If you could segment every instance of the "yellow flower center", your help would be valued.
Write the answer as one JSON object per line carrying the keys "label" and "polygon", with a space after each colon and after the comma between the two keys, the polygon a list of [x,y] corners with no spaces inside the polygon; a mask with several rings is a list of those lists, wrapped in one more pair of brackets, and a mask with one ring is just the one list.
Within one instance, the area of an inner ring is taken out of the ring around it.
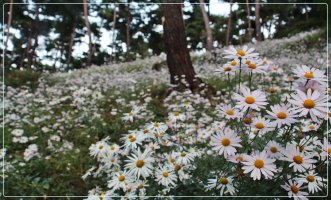
{"label": "yellow flower center", "polygon": [[226,112],[227,115],[234,115],[234,111],[232,109],[228,109]]}
{"label": "yellow flower center", "polygon": [[178,112],[173,112],[174,116],[179,116],[181,114]]}
{"label": "yellow flower center", "polygon": [[299,192],[298,186],[297,188],[295,185],[292,185],[291,187],[291,191],[296,194]]}
{"label": "yellow flower center", "polygon": [[269,89],[270,94],[271,93],[275,93],[277,91],[276,88],[272,87],[270,88]]}
{"label": "yellow flower center", "polygon": [[119,182],[120,180],[121,182],[125,180],[125,176],[121,175],[118,177]]}
{"label": "yellow flower center", "polygon": [[222,178],[221,179],[220,177],[219,182],[224,185],[228,184],[228,179],[224,177]]}
{"label": "yellow flower center", "polygon": [[277,71],[279,67],[278,66],[274,66],[273,69],[273,70]]}
{"label": "yellow flower center", "polygon": [[260,159],[257,159],[254,164],[256,168],[260,168],[259,169],[264,167],[264,161]]}
{"label": "yellow flower center", "polygon": [[130,140],[130,142],[132,142],[136,141],[136,138],[135,137],[131,137]]}
{"label": "yellow flower center", "polygon": [[249,65],[251,62],[250,60],[246,60],[245,64]]}
{"label": "yellow flower center", "polygon": [[277,147],[271,147],[270,150],[273,154],[274,153],[278,152],[278,151]]}
{"label": "yellow flower center", "polygon": [[247,66],[251,69],[256,69],[256,64],[252,63],[251,63]]}
{"label": "yellow flower center", "polygon": [[315,107],[315,103],[314,100],[310,99],[306,99],[303,104],[304,107],[308,109],[311,109]]}
{"label": "yellow flower center", "polygon": [[238,156],[237,158],[236,156],[236,161],[243,161],[244,160],[242,156]]}
{"label": "yellow flower center", "polygon": [[330,117],[331,119],[331,111],[329,114],[328,112],[328,117]]}
{"label": "yellow flower center", "polygon": [[245,118],[244,121],[245,125],[246,123],[247,125],[252,123],[252,119],[250,118]]}
{"label": "yellow flower center", "polygon": [[173,163],[176,161],[173,157],[171,160],[170,158],[170,162]]}
{"label": "yellow flower center", "polygon": [[314,125],[310,125],[309,128],[310,129],[312,130],[316,128]]}
{"label": "yellow flower center", "polygon": [[143,132],[145,134],[147,134],[149,131],[146,129],[144,129]]}
{"label": "yellow flower center", "polygon": [[277,115],[277,116],[279,119],[283,119],[287,118],[287,114],[284,112],[279,112]]}
{"label": "yellow flower center", "polygon": [[110,148],[111,150],[115,150],[115,146],[111,146]]}
{"label": "yellow flower center", "polygon": [[263,123],[256,123],[255,127],[258,129],[263,129],[265,127]]}
{"label": "yellow flower center", "polygon": [[100,146],[99,144],[99,149],[103,149],[104,146],[101,144]]}
{"label": "yellow flower center", "polygon": [[303,158],[301,156],[297,155],[293,157],[293,161],[298,164],[302,164],[303,162]]}
{"label": "yellow flower center", "polygon": [[230,67],[226,67],[225,66],[224,71],[228,72],[226,71],[231,71],[233,69]]}
{"label": "yellow flower center", "polygon": [[328,148],[327,151],[328,154],[331,155],[331,148]]}
{"label": "yellow flower center", "polygon": [[309,79],[314,78],[314,76],[313,72],[309,71],[311,72],[306,72],[304,75],[305,78]]}
{"label": "yellow flower center", "polygon": [[237,54],[241,56],[245,56],[246,54],[244,50],[237,50]]}
{"label": "yellow flower center", "polygon": [[169,176],[168,172],[163,172],[163,174],[161,174],[165,177],[168,177]]}
{"label": "yellow flower center", "polygon": [[181,154],[181,157],[185,157],[186,155],[186,153],[185,152],[181,152],[180,156]]}
{"label": "yellow flower center", "polygon": [[233,66],[236,66],[237,64],[237,62],[236,61],[232,61],[230,64]]}
{"label": "yellow flower center", "polygon": [[251,104],[255,103],[255,98],[251,96],[247,96],[249,97],[246,97],[245,101],[247,104]]}
{"label": "yellow flower center", "polygon": [[309,175],[306,177],[307,181],[312,182],[314,182],[315,178],[313,175]]}
{"label": "yellow flower center", "polygon": [[175,165],[175,170],[178,171],[182,168],[180,165]]}
{"label": "yellow flower center", "polygon": [[221,143],[222,143],[223,146],[229,146],[230,144],[230,140],[227,138],[223,138]]}
{"label": "yellow flower center", "polygon": [[142,168],[144,165],[144,161],[142,160],[137,160],[136,165],[138,168]]}
{"label": "yellow flower center", "polygon": [[158,127],[159,125],[158,121],[157,123],[156,121],[154,124],[154,127]]}

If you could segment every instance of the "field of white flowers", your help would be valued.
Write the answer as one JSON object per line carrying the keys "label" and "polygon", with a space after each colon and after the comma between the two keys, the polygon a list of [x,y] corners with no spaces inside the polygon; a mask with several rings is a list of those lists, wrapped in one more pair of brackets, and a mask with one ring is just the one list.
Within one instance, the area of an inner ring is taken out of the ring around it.
{"label": "field of white flowers", "polygon": [[68,73],[43,74],[35,84],[28,83],[17,87],[6,86],[4,96],[4,147],[0,154],[3,159],[4,179],[4,196],[86,196],[85,199],[110,199],[115,196],[124,196],[130,199],[145,199],[149,196],[251,196],[279,196],[301,199],[327,195],[328,163],[331,153],[331,146],[327,136],[327,128],[331,121],[327,95],[331,92],[328,85],[326,45],[319,40],[320,30],[302,33],[286,39],[265,41],[257,45],[226,47],[216,51],[216,56],[198,53],[191,54],[195,70],[202,80],[216,89],[216,95],[211,96],[202,90],[200,94],[169,92],[169,76],[166,66],[156,70],[152,68],[165,62],[165,55],[131,62],[79,70]]}

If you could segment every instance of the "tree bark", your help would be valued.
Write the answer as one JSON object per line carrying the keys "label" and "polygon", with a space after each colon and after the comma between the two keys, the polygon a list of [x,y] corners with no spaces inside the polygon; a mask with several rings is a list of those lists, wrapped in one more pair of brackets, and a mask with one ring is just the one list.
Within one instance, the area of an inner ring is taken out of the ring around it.
{"label": "tree bark", "polygon": [[33,58],[34,60],[35,55],[35,51],[38,46],[39,27],[40,24],[38,23],[40,22],[39,17],[39,6],[37,3],[36,8],[36,17],[34,23],[33,30],[31,30],[33,33],[34,42],[30,54],[29,52],[28,61],[28,68],[31,69],[31,67],[34,63]]}
{"label": "tree bark", "polygon": [[126,13],[126,17],[127,21],[126,24],[126,45],[127,49],[126,54],[126,59],[127,61],[131,61],[130,46],[130,29],[131,19],[130,6],[131,0],[127,0]]}
{"label": "tree bark", "polygon": [[69,46],[68,51],[68,57],[66,63],[67,67],[69,67],[71,60],[72,56],[72,52],[74,41],[76,34],[76,26],[77,22],[75,21],[77,20],[75,17],[75,20],[73,24],[73,27],[72,32],[70,38]]}
{"label": "tree bark", "polygon": [[247,15],[248,31],[248,38],[250,42],[252,38],[252,27],[250,17],[251,13],[250,12],[249,0],[246,0],[246,5]]}
{"label": "tree bark", "polygon": [[258,42],[262,41],[261,29],[260,20],[260,0],[256,0],[255,9],[255,18],[256,30],[256,34],[257,40]]}
{"label": "tree bark", "polygon": [[87,32],[89,40],[89,50],[87,62],[86,66],[89,67],[91,64],[93,53],[93,48],[92,41],[91,30],[88,18],[87,4],[87,0],[83,0],[84,17],[86,28],[87,26]]}
{"label": "tree bark", "polygon": [[230,11],[228,21],[227,27],[226,40],[225,45],[228,46],[230,41],[231,26],[232,24],[232,6],[233,0],[230,0]]}
{"label": "tree bark", "polygon": [[6,54],[8,42],[9,40],[10,31],[12,19],[12,14],[13,0],[10,0],[9,9],[8,16],[8,20],[7,24],[8,28],[8,31],[6,35],[6,38],[4,50],[5,54]]}
{"label": "tree bark", "polygon": [[116,32],[115,34],[116,28],[116,14],[117,16],[116,9],[116,3],[115,6],[113,15],[113,19],[112,34],[112,61],[115,61],[116,63],[116,43],[115,45],[116,38],[115,40],[116,36]]}
{"label": "tree bark", "polygon": [[[184,91],[185,89],[189,89],[193,92],[199,91],[199,85],[201,82],[201,80],[195,77],[195,72],[190,59],[189,51],[187,47],[185,36],[185,32],[182,13],[181,10],[181,4],[162,4],[162,9],[164,17],[164,24],[163,22],[165,48],[167,55],[167,64],[169,69],[170,75],[170,80],[171,84],[175,85],[175,89],[179,91]],[[169,3],[182,3],[181,1],[171,0],[165,2]]]}
{"label": "tree bark", "polygon": [[200,6],[202,13],[205,26],[206,34],[207,34],[206,38],[207,36],[206,43],[206,50],[210,52],[213,50],[213,40],[212,33],[211,29],[209,25],[209,18],[206,12],[205,8],[205,4],[204,0],[199,0],[200,4]]}

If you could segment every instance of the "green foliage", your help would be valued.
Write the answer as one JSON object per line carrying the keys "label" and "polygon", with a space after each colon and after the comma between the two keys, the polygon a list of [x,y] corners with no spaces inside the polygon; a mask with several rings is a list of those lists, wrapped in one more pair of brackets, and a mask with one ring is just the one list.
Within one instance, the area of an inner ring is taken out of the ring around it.
{"label": "green foliage", "polygon": [[31,89],[33,90],[37,88],[38,86],[38,79],[40,78],[41,74],[40,72],[24,70],[16,70],[12,71],[8,71],[4,76],[4,81],[5,85],[10,86],[15,88],[18,87],[27,86]]}

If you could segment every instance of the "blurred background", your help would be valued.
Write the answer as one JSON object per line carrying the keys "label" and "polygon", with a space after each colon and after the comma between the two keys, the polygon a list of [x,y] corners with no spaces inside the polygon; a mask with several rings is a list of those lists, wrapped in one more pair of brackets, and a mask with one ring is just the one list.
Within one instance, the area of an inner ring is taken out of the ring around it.
{"label": "blurred background", "polygon": [[[160,6],[161,1],[145,1],[141,3],[129,0],[120,1],[99,0],[87,2],[83,0],[60,0],[56,1],[50,0],[7,0],[2,2],[4,19],[0,25],[4,33],[1,37],[1,61],[3,57],[3,50],[5,56],[4,65],[6,70],[23,69],[54,72],[59,71],[67,71],[96,65],[100,66],[106,64],[131,61],[161,54],[164,50],[163,33],[163,18]],[[319,4],[310,4],[317,2],[310,0],[291,0],[286,3],[278,1],[262,0],[230,1],[210,0],[191,0],[184,2],[182,8],[186,34],[187,44],[190,51],[207,52],[212,52],[216,49],[228,45],[240,45],[246,43],[291,36],[300,32],[319,28],[323,30],[321,36],[326,39],[327,9],[326,3],[331,1],[323,1]],[[211,42],[206,41],[208,37],[212,38]],[[204,6],[198,6],[202,2]],[[15,3],[10,5],[4,3]],[[258,7],[256,3],[261,3]]]}

